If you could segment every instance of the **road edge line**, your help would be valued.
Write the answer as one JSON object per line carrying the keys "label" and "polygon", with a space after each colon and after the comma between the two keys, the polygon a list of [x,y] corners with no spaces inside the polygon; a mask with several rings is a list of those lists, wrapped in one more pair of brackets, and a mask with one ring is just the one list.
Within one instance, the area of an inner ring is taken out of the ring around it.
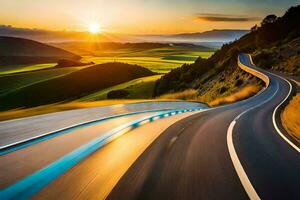
{"label": "road edge line", "polygon": [[276,119],[276,115],[278,110],[286,101],[289,97],[292,91],[292,86],[290,82],[286,79],[270,72],[268,72],[275,76],[283,80],[288,83],[289,87],[289,92],[287,96],[277,105],[272,114],[272,120],[274,127],[276,131],[282,138],[283,139],[293,148],[299,153],[300,153],[300,148],[287,138],[284,133],[282,133],[277,124]]}
{"label": "road edge line", "polygon": [[264,101],[259,104],[244,111],[237,116],[230,124],[227,130],[227,135],[226,137],[227,145],[230,157],[236,172],[247,194],[251,200],[260,200],[260,198],[255,190],[248,177],[239,159],[233,143],[233,129],[239,118],[246,113],[256,108],[261,106],[273,98],[278,91],[279,89],[278,85],[277,84],[277,89],[273,95]]}
{"label": "road edge line", "polygon": [[227,131],[227,145],[232,162],[239,178],[246,192],[251,200],[260,200],[260,198],[256,192],[247,175],[238,157],[233,144],[233,139],[232,135],[233,133],[233,129],[236,123],[236,120],[235,120],[230,123],[230,124]]}

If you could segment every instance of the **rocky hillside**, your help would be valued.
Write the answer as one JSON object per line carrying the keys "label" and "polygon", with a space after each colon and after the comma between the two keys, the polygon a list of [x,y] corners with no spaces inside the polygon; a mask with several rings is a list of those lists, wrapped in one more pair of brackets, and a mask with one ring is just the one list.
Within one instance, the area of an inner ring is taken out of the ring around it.
{"label": "rocky hillside", "polygon": [[273,15],[269,15],[262,21],[260,26],[255,25],[250,32],[238,40],[224,46],[208,59],[198,58],[193,65],[184,65],[180,68],[175,69],[170,72],[157,81],[155,89],[154,96],[159,96],[164,94],[184,91],[190,89],[197,91],[197,100],[210,102],[220,97],[229,95],[242,89],[241,88],[249,86],[261,87],[262,83],[257,79],[239,69],[237,65],[237,55],[242,52],[254,55],[254,61],[259,66],[278,70],[296,75],[300,75],[299,62],[300,57],[299,53],[300,29],[300,6],[292,7],[280,18]]}

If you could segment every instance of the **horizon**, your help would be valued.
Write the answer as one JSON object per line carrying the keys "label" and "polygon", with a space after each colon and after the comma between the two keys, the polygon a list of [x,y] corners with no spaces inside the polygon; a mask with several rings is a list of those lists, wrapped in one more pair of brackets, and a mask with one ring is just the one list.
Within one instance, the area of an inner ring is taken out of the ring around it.
{"label": "horizon", "polygon": [[[203,43],[210,43],[209,47],[218,48],[223,44],[235,40],[239,38],[250,31],[246,29],[214,29],[206,31],[200,32],[183,33],[171,34],[129,34],[109,32],[99,31],[101,29],[95,25],[95,27],[91,27],[93,30],[78,32],[80,31],[55,31],[49,30],[24,28],[16,27],[9,25],[0,25],[0,36],[21,38],[33,40],[46,43],[82,42],[101,43],[105,42],[126,43],[186,43],[198,45],[203,45]],[[212,47],[212,43],[214,43]]]}
{"label": "horizon", "polygon": [[[192,34],[209,32],[214,31],[250,31],[251,26],[250,28],[226,28],[222,29],[214,28],[202,31],[183,32],[173,33],[159,33],[155,34],[149,33],[142,34],[136,33],[120,33],[116,32],[102,31],[99,33],[98,34],[108,33],[124,35],[141,36],[157,36],[161,35],[162,36],[175,35]],[[59,30],[43,29],[32,27],[21,27],[8,24],[0,24],[0,28],[5,28],[17,30],[33,31],[40,32],[44,32],[63,33],[80,33],[91,34],[87,27],[87,30]]]}
{"label": "horizon", "polygon": [[[89,32],[90,26],[97,24],[100,33],[109,33],[135,35],[161,35],[203,32],[216,29],[241,29],[248,30],[253,26],[261,21],[262,18],[269,14],[283,15],[286,9],[297,4],[296,0],[281,1],[277,0],[256,1],[254,2],[246,0],[241,1],[231,0],[219,0],[209,1],[205,0],[200,2],[196,0],[189,0],[186,2],[170,2],[170,0],[161,1],[161,0],[148,1],[130,0],[109,2],[90,0],[84,2],[76,1],[71,4],[66,0],[48,2],[35,2],[31,0],[27,0],[20,2],[16,0],[5,0],[1,2],[0,13],[1,23],[4,25],[19,28],[64,32]],[[126,23],[122,20],[125,16]],[[141,24],[148,24],[142,27]],[[182,8],[179,11],[178,7]]]}

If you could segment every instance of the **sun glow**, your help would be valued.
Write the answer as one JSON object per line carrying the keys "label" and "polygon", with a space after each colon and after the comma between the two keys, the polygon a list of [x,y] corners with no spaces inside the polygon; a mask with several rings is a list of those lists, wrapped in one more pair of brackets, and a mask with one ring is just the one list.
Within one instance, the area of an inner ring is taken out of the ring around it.
{"label": "sun glow", "polygon": [[93,34],[97,34],[101,32],[101,28],[99,24],[95,23],[90,23],[89,26],[89,32]]}

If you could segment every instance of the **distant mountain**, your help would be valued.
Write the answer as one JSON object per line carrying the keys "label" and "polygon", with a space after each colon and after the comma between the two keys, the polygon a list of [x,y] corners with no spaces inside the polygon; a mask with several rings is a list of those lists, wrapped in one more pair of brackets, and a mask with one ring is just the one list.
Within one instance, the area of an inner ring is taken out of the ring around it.
{"label": "distant mountain", "polygon": [[214,30],[196,33],[187,33],[172,35],[170,35],[174,37],[185,38],[198,39],[213,40],[217,40],[221,41],[228,40],[233,40],[238,39],[244,35],[250,32],[249,30],[241,30],[229,29],[226,29],[222,30]]}
{"label": "distant mountain", "polygon": [[127,49],[126,54],[136,52],[142,52],[143,50],[146,55],[146,50],[156,49],[160,49],[165,50],[162,48],[183,49],[207,52],[211,52],[215,50],[215,48],[211,48],[207,47],[209,45],[196,45],[185,43],[178,43],[174,44],[164,43],[144,43],[146,42],[140,43],[127,43],[105,42],[100,43],[94,42],[65,42],[61,43],[49,43],[52,45],[57,47],[74,53],[78,55],[85,56],[124,56],[124,51],[122,50]]}
{"label": "distant mountain", "polygon": [[[249,30],[243,30],[228,29],[224,30],[212,30],[203,32],[189,33],[178,34],[162,35],[133,35],[107,32],[99,35],[97,39],[98,42],[120,42],[141,43],[146,42],[169,43],[189,43],[198,44],[204,42],[210,46],[208,47],[220,47],[222,44],[238,39],[249,32]],[[20,28],[14,27],[12,26],[0,25],[0,36],[20,37],[23,38],[31,39],[42,42],[49,43],[74,42],[88,42],[87,37],[88,33],[84,32],[68,31],[52,31],[36,29]]]}
{"label": "distant mountain", "polygon": [[151,35],[139,36],[140,39],[143,39],[147,41],[164,42],[174,42],[181,43],[179,42],[198,44],[205,44],[214,43],[215,46],[217,42],[219,47],[222,44],[236,40],[240,38],[244,35],[250,32],[248,31],[250,30],[240,30],[230,29],[226,29],[224,30],[214,30],[202,32],[192,33],[173,34],[171,35]]}
{"label": "distant mountain", "polygon": [[24,64],[32,64],[43,63],[56,62],[61,59],[77,60],[81,57],[62,49],[41,43],[31,40],[21,38],[7,37],[0,36],[0,65]]}

